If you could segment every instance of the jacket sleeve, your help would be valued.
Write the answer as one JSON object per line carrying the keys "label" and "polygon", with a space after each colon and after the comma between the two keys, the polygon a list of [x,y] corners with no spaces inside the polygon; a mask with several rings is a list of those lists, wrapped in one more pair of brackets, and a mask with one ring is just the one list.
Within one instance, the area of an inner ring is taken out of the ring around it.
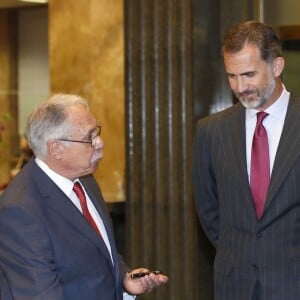
{"label": "jacket sleeve", "polygon": [[209,124],[204,120],[200,120],[197,127],[193,148],[193,178],[194,198],[199,219],[203,229],[213,246],[216,247],[219,234],[219,206],[217,186],[211,159],[213,151],[213,145],[211,140],[214,133],[212,128],[209,128]]}
{"label": "jacket sleeve", "polygon": [[41,222],[26,208],[16,204],[4,206],[0,210],[0,267],[7,282],[7,286],[3,285],[3,289],[8,287],[11,293],[12,299],[25,300],[29,300],[33,299],[40,300],[63,300],[63,295],[58,276],[55,270],[54,261],[52,253],[52,246],[46,230]]}
{"label": "jacket sleeve", "polygon": [[0,269],[0,299],[11,300],[13,300],[9,286],[3,272]]}

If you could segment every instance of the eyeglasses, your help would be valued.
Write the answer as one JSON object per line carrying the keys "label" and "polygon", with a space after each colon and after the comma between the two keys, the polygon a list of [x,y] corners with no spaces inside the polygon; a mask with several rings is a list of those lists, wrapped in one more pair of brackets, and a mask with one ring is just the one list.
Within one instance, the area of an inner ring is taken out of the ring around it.
{"label": "eyeglasses", "polygon": [[62,139],[58,139],[59,141],[72,142],[88,144],[92,145],[94,140],[95,140],[95,138],[99,137],[101,133],[101,125],[97,125],[95,133],[97,133],[92,137],[91,137],[89,141],[79,140]]}

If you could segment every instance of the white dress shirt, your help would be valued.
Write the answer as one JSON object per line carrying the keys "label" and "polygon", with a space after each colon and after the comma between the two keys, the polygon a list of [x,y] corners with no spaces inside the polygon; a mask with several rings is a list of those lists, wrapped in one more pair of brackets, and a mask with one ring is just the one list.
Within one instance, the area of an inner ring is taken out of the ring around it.
{"label": "white dress shirt", "polygon": [[[278,146],[282,131],[287,110],[290,94],[283,85],[283,91],[279,98],[269,107],[265,110],[269,115],[263,120],[263,124],[266,129],[268,137],[269,148],[270,164],[270,175],[271,175]],[[257,120],[256,113],[259,111],[255,109],[246,109],[246,116],[245,120],[246,124],[246,152],[247,166],[249,182],[250,182],[250,174],[251,156],[252,142]]]}

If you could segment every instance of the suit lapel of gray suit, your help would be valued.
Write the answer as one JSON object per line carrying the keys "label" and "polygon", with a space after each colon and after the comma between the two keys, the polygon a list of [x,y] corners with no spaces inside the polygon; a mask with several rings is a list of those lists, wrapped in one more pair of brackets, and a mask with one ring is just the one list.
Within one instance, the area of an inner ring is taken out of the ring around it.
{"label": "suit lapel of gray suit", "polygon": [[234,115],[228,119],[229,121],[227,132],[225,136],[229,143],[228,146],[229,146],[230,160],[234,162],[233,166],[238,175],[238,177],[242,180],[243,186],[249,185],[248,182],[247,166],[246,161],[246,151],[245,128],[245,110],[238,104],[235,111],[233,113]]}
{"label": "suit lapel of gray suit", "polygon": [[249,183],[247,168],[246,152],[245,121],[245,109],[239,103],[229,112],[233,114],[228,119],[228,127],[226,130],[225,136],[228,141],[228,145],[229,149],[225,152],[229,154],[228,160],[233,162],[232,166],[232,170],[236,173],[237,186],[241,189],[245,196],[241,200],[245,199],[245,205],[249,206],[249,210],[255,214],[255,210],[253,205],[252,198],[250,190]]}
{"label": "suit lapel of gray suit", "polygon": [[300,153],[300,102],[298,98],[297,100],[291,96],[289,103],[284,125],[274,163],[266,205],[267,207],[277,192],[289,172],[293,166],[295,162],[299,157]]}

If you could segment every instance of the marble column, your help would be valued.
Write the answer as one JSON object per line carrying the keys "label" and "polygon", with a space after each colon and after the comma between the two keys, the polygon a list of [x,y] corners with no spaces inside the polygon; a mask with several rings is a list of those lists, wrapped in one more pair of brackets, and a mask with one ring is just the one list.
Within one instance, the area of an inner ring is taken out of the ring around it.
{"label": "marble column", "polygon": [[[1,130],[0,153],[0,186],[7,182],[11,178],[10,171],[14,166],[14,162],[13,158],[18,155],[18,145],[17,122],[17,55],[16,57],[17,49],[17,39],[16,41],[17,33],[17,17],[15,11],[4,10],[0,10],[0,46],[1,44],[0,58],[0,124],[5,127]],[[9,119],[5,117],[9,115]]]}
{"label": "marble column", "polygon": [[101,186],[106,202],[124,201],[125,136],[124,113],[124,78],[123,1],[99,0],[63,0],[50,0],[48,5],[49,11],[49,49],[51,89],[53,93],[62,92],[78,94],[88,99],[93,113],[102,125],[102,137],[105,143],[104,156],[95,175]]}

